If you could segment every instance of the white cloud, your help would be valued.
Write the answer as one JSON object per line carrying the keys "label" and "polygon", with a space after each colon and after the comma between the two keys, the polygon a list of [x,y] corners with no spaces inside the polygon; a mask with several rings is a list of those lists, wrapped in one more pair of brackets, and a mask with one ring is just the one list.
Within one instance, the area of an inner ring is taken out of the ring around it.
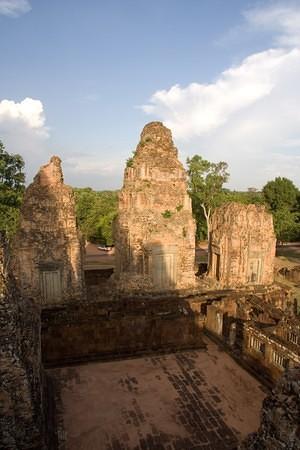
{"label": "white cloud", "polygon": [[26,98],[20,102],[5,99],[0,102],[0,137],[9,153],[18,153],[22,155],[25,161],[25,169],[27,176],[29,181],[40,165],[48,160],[48,153],[47,142],[49,135],[49,129],[46,125],[43,103],[39,100]]}
{"label": "white cloud", "polygon": [[255,184],[259,187],[271,178],[279,174],[293,179],[299,185],[300,159],[294,155],[300,138],[300,92],[298,88],[300,75],[300,9],[274,7],[268,9],[248,11],[246,15],[248,26],[277,29],[277,42],[282,46],[250,55],[239,64],[226,70],[211,84],[192,83],[185,87],[176,85],[167,90],[161,90],[154,93],[148,104],[143,106],[144,111],[163,121],[173,132],[175,139],[185,155],[199,153],[211,160],[223,159],[230,164],[231,185],[239,189]]}
{"label": "white cloud", "polygon": [[208,85],[193,83],[184,88],[176,85],[167,90],[159,91],[153,94],[148,105],[143,106],[144,111],[148,113],[154,113],[165,120],[167,126],[171,128],[177,138],[188,138],[194,135],[201,135],[212,132],[228,121],[235,114],[249,107],[269,95],[277,84],[281,69],[287,64],[299,59],[300,54],[298,50],[287,51],[271,49],[267,51],[249,56],[238,66],[224,71],[216,82]]}
{"label": "white cloud", "polygon": [[[37,99],[26,98],[19,102],[7,99],[0,101],[0,139],[4,144],[8,153],[17,153],[21,154],[25,161],[25,170],[27,183],[30,183],[41,165],[46,163],[52,154],[58,154],[62,157],[64,174],[66,183],[76,186],[100,186],[107,189],[111,188],[115,188],[122,176],[123,164],[121,166],[119,159],[100,157],[99,153],[103,155],[108,153],[107,151],[91,153],[77,153],[72,150],[68,152],[66,149],[60,149],[53,145],[50,135],[46,120],[43,103]],[[110,151],[112,155],[115,153]]]}
{"label": "white cloud", "polygon": [[0,0],[0,15],[5,15],[11,17],[19,17],[19,16],[28,12],[31,10],[31,6],[28,0]]}
{"label": "white cloud", "polygon": [[4,122],[16,122],[23,123],[27,127],[37,133],[42,134],[46,136],[48,132],[45,126],[45,119],[42,101],[30,98],[26,98],[19,103],[12,100],[3,99],[0,103],[0,124]]}
{"label": "white cloud", "polygon": [[283,6],[277,5],[263,8],[257,8],[245,12],[245,17],[249,25],[266,31],[270,31],[275,33],[275,37],[274,40],[277,45],[282,46],[300,46],[300,8],[291,5],[289,6]]}

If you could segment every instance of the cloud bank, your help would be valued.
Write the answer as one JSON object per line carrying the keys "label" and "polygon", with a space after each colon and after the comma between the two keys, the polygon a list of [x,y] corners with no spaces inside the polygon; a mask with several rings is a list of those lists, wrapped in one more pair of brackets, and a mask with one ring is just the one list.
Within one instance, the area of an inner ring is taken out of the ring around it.
{"label": "cloud bank", "polygon": [[27,180],[31,179],[35,172],[41,164],[46,162],[48,157],[47,144],[47,140],[49,136],[49,129],[46,125],[46,121],[43,104],[40,100],[30,98],[26,98],[19,102],[6,99],[0,101],[0,137],[9,153],[18,153],[22,155],[26,164],[25,169],[27,176]]}
{"label": "cloud bank", "polygon": [[290,177],[299,184],[300,162],[300,107],[300,91],[298,87],[300,76],[300,7],[270,7],[245,12],[246,25],[257,29],[274,33],[274,47],[248,56],[238,65],[229,68],[219,75],[214,83],[202,84],[194,82],[185,87],[176,85],[167,90],[159,90],[152,95],[148,103],[142,107],[145,112],[163,121],[173,132],[175,139],[186,154],[199,153],[211,160],[223,159],[229,163],[231,175],[231,186],[244,189],[254,184],[260,187],[271,178],[278,175]]}
{"label": "cloud bank", "polygon": [[287,46],[300,46],[300,11],[299,7],[287,6],[277,6],[265,8],[259,8],[246,11],[244,15],[249,25],[259,30],[262,29],[262,30],[274,32],[274,43],[280,46],[286,47]]}
{"label": "cloud bank", "polygon": [[44,110],[42,102],[38,100],[30,98],[26,98],[19,103],[12,100],[3,99],[0,103],[0,124],[7,123],[18,123],[32,130],[36,133],[41,135],[48,136],[48,132],[45,126],[45,121]]}
{"label": "cloud bank", "polygon": [[[52,147],[52,143],[50,137],[50,130],[46,123],[46,118],[43,104],[39,99],[26,98],[19,102],[12,100],[5,99],[0,102],[0,137],[9,153],[17,153],[21,154],[25,162],[25,170],[27,183],[29,184],[41,165],[46,164],[52,154],[57,153],[56,149]],[[115,178],[121,179],[123,167],[120,166],[119,159],[111,157],[107,161],[100,157],[99,154],[87,153],[69,152],[64,149],[63,151],[59,150],[58,154],[63,158],[64,174],[67,182],[75,186],[97,186],[100,178],[104,180],[106,189],[113,189],[115,185]]]}
{"label": "cloud bank", "polygon": [[15,18],[30,11],[31,10],[31,6],[28,0],[0,0],[0,15],[4,15],[6,16]]}

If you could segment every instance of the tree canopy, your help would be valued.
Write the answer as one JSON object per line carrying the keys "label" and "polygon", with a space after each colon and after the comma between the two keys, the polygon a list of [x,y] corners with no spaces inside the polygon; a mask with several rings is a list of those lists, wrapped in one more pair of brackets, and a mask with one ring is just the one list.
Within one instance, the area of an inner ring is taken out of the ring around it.
{"label": "tree canopy", "polygon": [[17,154],[9,154],[5,149],[4,144],[0,140],[0,231],[4,232],[10,237],[16,230],[19,217],[19,210],[22,200],[24,189],[25,175],[23,171],[24,167],[24,162],[22,157]]}
{"label": "tree canopy", "polygon": [[222,161],[217,163],[210,162],[195,154],[192,158],[187,158],[188,173],[189,181],[189,192],[192,200],[193,212],[195,216],[197,225],[197,239],[202,239],[205,235],[205,230],[203,226],[205,223],[208,236],[209,236],[211,215],[214,209],[222,203],[224,197],[223,188],[223,184],[228,181],[229,175],[227,171],[228,167],[227,163]]}
{"label": "tree canopy", "polygon": [[244,204],[265,204],[265,199],[262,193],[263,192],[253,191],[232,191],[228,189],[223,189],[223,192],[222,203],[232,202],[236,202]]}
{"label": "tree canopy", "polygon": [[270,207],[272,211],[277,211],[280,209],[287,208],[292,211],[296,207],[299,194],[299,191],[292,181],[286,178],[282,177],[278,177],[274,180],[270,181],[263,187],[263,192],[265,199],[267,203]]}
{"label": "tree canopy", "polygon": [[265,204],[273,215],[275,231],[278,241],[291,241],[300,239],[300,191],[290,179],[278,177],[266,184],[261,193],[252,187],[246,192],[232,191],[223,187],[229,177],[227,170],[228,166],[226,162],[213,163],[203,159],[200,155],[196,155],[187,159],[189,182],[189,191],[192,201],[193,213],[195,217],[197,225],[196,239],[199,240],[209,238],[211,214],[215,208],[225,203],[233,201],[246,204]]}
{"label": "tree canopy", "polygon": [[90,241],[105,245],[110,245],[113,243],[112,228],[113,221],[117,213],[117,191],[95,191],[90,188],[74,188],[76,205],[76,211],[78,224],[85,238]]}
{"label": "tree canopy", "polygon": [[292,181],[286,178],[277,177],[275,180],[269,181],[263,188],[263,194],[266,202],[273,214],[275,231],[278,241],[291,241],[300,239],[300,191],[294,184]]}

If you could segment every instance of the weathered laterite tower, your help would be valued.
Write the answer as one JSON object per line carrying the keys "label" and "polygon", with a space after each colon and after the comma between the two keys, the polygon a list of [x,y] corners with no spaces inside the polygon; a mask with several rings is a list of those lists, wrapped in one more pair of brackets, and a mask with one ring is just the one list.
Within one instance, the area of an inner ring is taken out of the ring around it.
{"label": "weathered laterite tower", "polygon": [[208,276],[216,281],[216,286],[220,288],[234,288],[258,285],[269,285],[273,283],[274,277],[274,263],[276,240],[274,232],[272,215],[266,211],[265,206],[252,204],[246,205],[232,202],[224,205],[216,209],[212,217],[210,255],[210,264]]}
{"label": "weathered laterite tower", "polygon": [[32,184],[26,189],[21,212],[20,226],[14,241],[14,273],[22,296],[32,298],[38,303],[49,305],[83,299],[84,293],[84,288],[82,258],[82,240],[76,223],[75,206],[75,201],[72,188],[64,184],[61,166],[61,161],[57,156],[53,156],[48,164],[41,167]]}
{"label": "weathered laterite tower", "polygon": [[163,291],[192,288],[195,283],[194,269],[195,247],[195,224],[192,215],[191,203],[187,190],[186,172],[177,157],[177,151],[172,140],[171,132],[161,122],[153,122],[146,125],[142,131],[141,138],[133,157],[127,164],[124,177],[124,184],[119,196],[119,209],[115,227],[116,261],[115,279],[118,287],[124,291]]}

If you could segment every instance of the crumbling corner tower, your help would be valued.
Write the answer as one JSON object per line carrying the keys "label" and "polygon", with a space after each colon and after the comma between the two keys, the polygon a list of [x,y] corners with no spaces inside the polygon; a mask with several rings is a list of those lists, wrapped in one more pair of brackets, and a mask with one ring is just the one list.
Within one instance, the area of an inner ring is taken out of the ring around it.
{"label": "crumbling corner tower", "polygon": [[64,184],[60,158],[54,155],[48,164],[41,167],[32,184],[26,189],[21,210],[20,225],[13,244],[13,262],[14,274],[21,293],[24,297],[29,297],[38,303],[45,305],[59,304],[82,299],[84,295],[84,284],[82,260],[82,240],[76,223],[75,202],[72,188]]}

